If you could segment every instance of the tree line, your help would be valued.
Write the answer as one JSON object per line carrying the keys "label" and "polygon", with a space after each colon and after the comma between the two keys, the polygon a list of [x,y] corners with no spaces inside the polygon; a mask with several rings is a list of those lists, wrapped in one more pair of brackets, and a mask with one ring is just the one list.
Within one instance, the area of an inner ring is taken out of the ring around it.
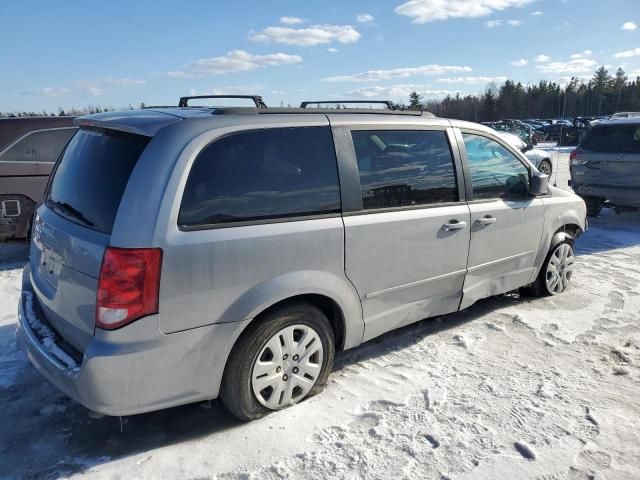
{"label": "tree line", "polygon": [[57,112],[48,112],[44,110],[38,112],[34,111],[10,112],[4,112],[0,111],[0,118],[32,117],[55,116],[80,116],[106,112],[120,110],[125,110],[127,109],[132,110],[136,108],[145,108],[144,101],[136,107],[130,105],[125,108],[104,107],[93,105],[80,108],[75,108],[67,109],[59,108]]}
{"label": "tree line", "polygon": [[589,81],[583,81],[574,77],[564,86],[552,81],[541,80],[538,84],[528,85],[508,80],[499,86],[495,83],[489,84],[483,92],[477,95],[455,96],[449,95],[442,100],[425,100],[415,91],[410,94],[409,104],[399,104],[398,108],[402,109],[430,111],[437,116],[480,122],[485,121],[493,121],[506,118],[518,119],[529,118],[566,118],[610,115],[622,111],[631,111],[640,112],[640,76],[630,80],[621,67],[612,76],[604,66],[597,70]]}
{"label": "tree line", "polygon": [[[574,77],[564,86],[556,82],[543,80],[536,84],[526,85],[508,79],[501,86],[491,82],[482,93],[474,95],[449,95],[443,99],[426,101],[415,91],[411,93],[407,104],[401,103],[396,105],[399,109],[420,110],[429,111],[440,117],[454,118],[478,122],[498,120],[504,118],[520,119],[525,118],[566,118],[608,115],[621,111],[633,111],[640,112],[640,75],[631,80],[621,67],[612,76],[604,66],[598,69],[590,80],[584,81]],[[116,110],[112,107],[88,106],[83,108],[59,109],[57,113],[43,111],[39,112],[0,112],[0,117],[85,115]],[[129,109],[144,108],[146,104],[142,103],[136,107],[129,105]]]}

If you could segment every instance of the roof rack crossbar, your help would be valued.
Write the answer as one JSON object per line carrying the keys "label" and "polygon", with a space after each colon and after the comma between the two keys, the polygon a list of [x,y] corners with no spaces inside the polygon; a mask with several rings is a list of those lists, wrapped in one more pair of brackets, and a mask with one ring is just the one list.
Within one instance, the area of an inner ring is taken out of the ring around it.
{"label": "roof rack crossbar", "polygon": [[388,100],[333,100],[331,101],[303,101],[300,106],[300,108],[305,108],[309,105],[332,104],[360,104],[364,103],[375,104],[384,104],[390,110],[395,110],[397,109],[395,105],[392,101]]}
{"label": "roof rack crossbar", "polygon": [[263,100],[261,96],[253,95],[202,95],[200,96],[188,96],[180,97],[179,103],[179,107],[187,107],[189,100],[198,99],[218,99],[222,98],[227,99],[248,99],[252,100],[257,108],[267,108],[267,106]]}

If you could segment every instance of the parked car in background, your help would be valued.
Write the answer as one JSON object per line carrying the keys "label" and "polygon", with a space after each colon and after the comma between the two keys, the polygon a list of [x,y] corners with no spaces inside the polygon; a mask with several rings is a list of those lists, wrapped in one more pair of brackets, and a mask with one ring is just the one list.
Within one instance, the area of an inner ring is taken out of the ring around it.
{"label": "parked car in background", "polygon": [[190,108],[185,106],[99,114],[79,119],[80,129],[61,156],[35,220],[29,263],[25,268],[19,307],[19,339],[33,363],[54,385],[92,410],[111,415],[128,415],[219,397],[237,418],[251,420],[301,401],[321,391],[331,371],[335,352],[349,349],[386,332],[428,317],[463,310],[481,299],[529,285],[539,295],[556,295],[566,290],[574,269],[574,241],[586,227],[584,202],[572,193],[551,186],[520,152],[491,129],[473,123],[437,118],[417,112],[366,109]]}
{"label": "parked car in background", "polygon": [[612,114],[609,118],[610,120],[614,120],[624,118],[640,117],[640,112],[619,112]]}
{"label": "parked car in background", "polygon": [[590,216],[597,216],[605,204],[609,204],[619,212],[640,209],[640,117],[630,117],[615,120],[603,121],[594,126],[581,142],[578,148],[570,154],[571,185],[574,191],[584,199]]}
{"label": "parked car in background", "polygon": [[18,138],[31,131],[53,128],[72,127],[75,116],[38,116],[36,117],[14,117],[0,118],[0,151]]}
{"label": "parked car in background", "polygon": [[557,177],[557,162],[553,160],[550,152],[536,148],[532,145],[527,143],[517,136],[506,132],[498,132],[498,135],[511,145],[513,147],[524,153],[528,160],[541,172],[549,176],[551,183],[555,185]]}
{"label": "parked car in background", "polygon": [[28,235],[34,208],[41,200],[51,172],[55,163],[65,146],[76,131],[76,126],[50,129],[36,130],[25,134],[0,151],[0,240],[5,240],[11,238],[24,238]]}

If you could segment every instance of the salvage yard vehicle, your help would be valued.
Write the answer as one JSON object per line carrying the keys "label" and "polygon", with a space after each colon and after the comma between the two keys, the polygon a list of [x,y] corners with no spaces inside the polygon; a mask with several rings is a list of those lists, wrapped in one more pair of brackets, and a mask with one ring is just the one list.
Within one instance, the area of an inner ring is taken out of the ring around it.
{"label": "salvage yard vehicle", "polygon": [[575,194],[555,188],[520,152],[490,129],[474,123],[437,118],[425,113],[377,109],[265,108],[256,98],[256,108],[192,108],[184,97],[180,107],[104,113],[77,119],[80,130],[68,144],[35,217],[29,264],[25,267],[19,309],[18,339],[39,371],[60,390],[92,410],[109,415],[130,415],[218,397],[238,419],[250,420],[297,403],[321,391],[331,371],[335,354],[419,320],[468,308],[481,299],[527,286],[538,295],[557,295],[567,288],[574,270],[574,240],[587,228],[585,203]]}
{"label": "salvage yard vehicle", "polygon": [[24,238],[28,236],[32,218],[35,206],[40,202],[55,162],[73,134],[78,130],[75,126],[31,131],[10,144],[0,152],[0,240],[5,240],[9,238]]}
{"label": "salvage yard vehicle", "polygon": [[571,185],[574,191],[584,199],[590,216],[597,216],[605,205],[609,205],[619,212],[640,210],[640,117],[630,117],[600,122],[594,126],[581,142],[578,148],[570,154]]}

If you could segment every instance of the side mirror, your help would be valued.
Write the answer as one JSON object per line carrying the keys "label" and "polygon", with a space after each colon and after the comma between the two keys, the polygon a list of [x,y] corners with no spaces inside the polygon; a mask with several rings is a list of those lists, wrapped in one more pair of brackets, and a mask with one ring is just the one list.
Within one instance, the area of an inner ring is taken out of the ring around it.
{"label": "side mirror", "polygon": [[528,144],[524,147],[523,147],[521,151],[524,153],[525,153],[533,149],[535,147],[531,144]]}
{"label": "side mirror", "polygon": [[537,196],[546,195],[548,192],[549,180],[549,176],[538,171],[534,171],[532,175],[530,184],[529,193],[532,196]]}

